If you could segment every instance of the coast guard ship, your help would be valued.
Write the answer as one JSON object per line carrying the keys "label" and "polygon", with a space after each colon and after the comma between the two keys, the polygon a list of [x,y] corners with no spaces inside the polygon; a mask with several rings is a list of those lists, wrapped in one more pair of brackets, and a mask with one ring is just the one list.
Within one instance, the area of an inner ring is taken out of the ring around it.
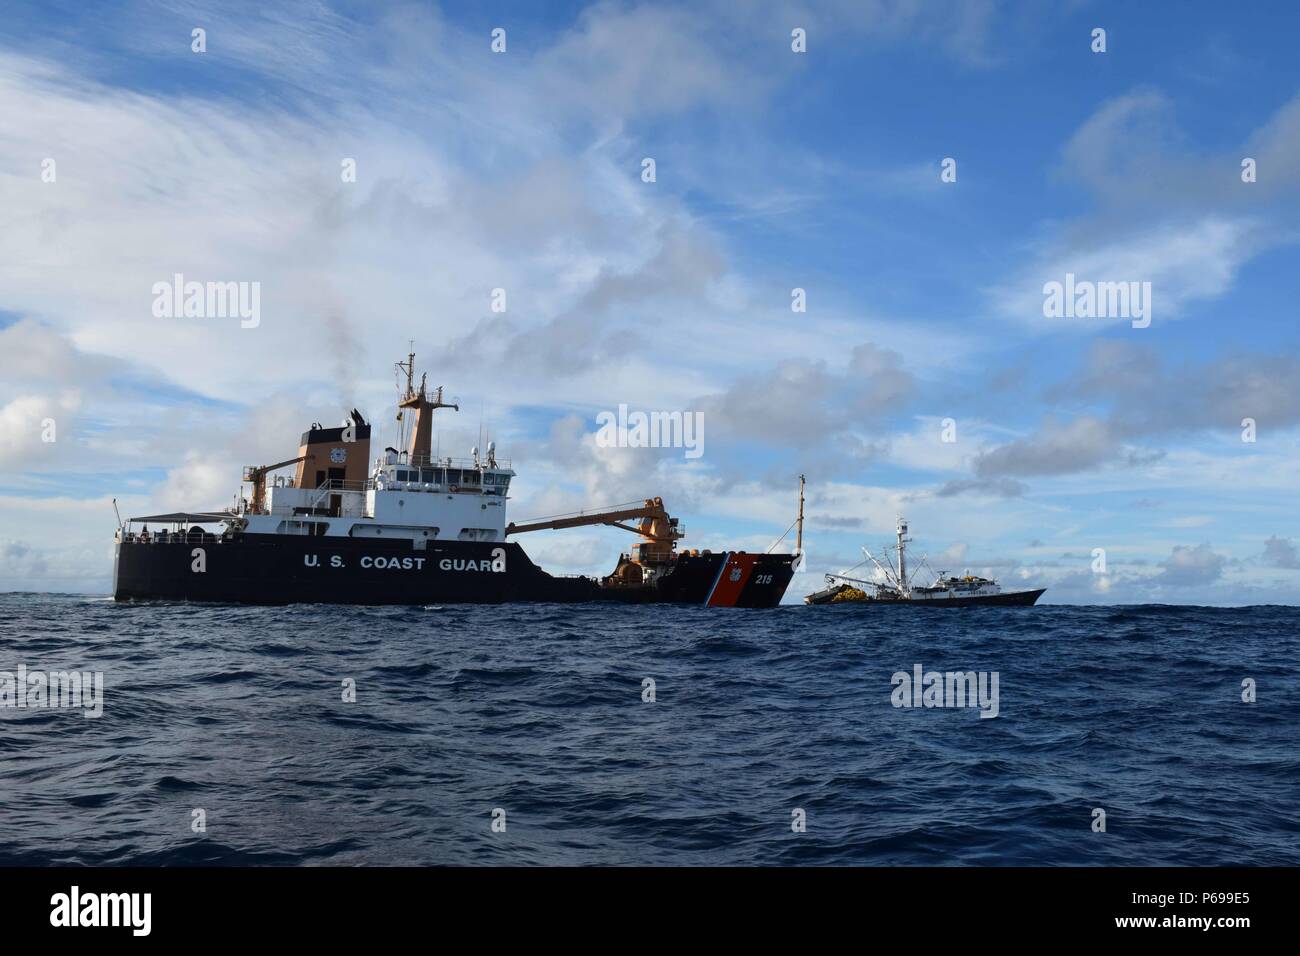
{"label": "coast guard ship", "polygon": [[[245,468],[243,479],[251,491],[228,510],[161,514],[121,520],[115,536],[114,595],[117,600],[150,599],[275,604],[303,602],[377,604],[622,601],[636,603],[663,602],[752,608],[777,606],[791,579],[797,554],[676,550],[685,530],[656,497],[605,511],[560,516],[518,525],[506,522],[508,491],[516,474],[509,461],[498,460],[494,443],[462,460],[431,455],[433,413],[458,405],[443,402],[441,387],[430,393],[425,375],[416,387],[414,352],[396,366],[407,378],[397,406],[410,440],[405,450],[390,448],[370,458],[371,427],[355,408],[340,428],[313,426],[303,434],[297,456],[271,465]],[[513,538],[529,531],[607,524],[636,533],[640,538],[605,577],[554,576],[537,567]],[[292,477],[271,473],[295,465]]]}

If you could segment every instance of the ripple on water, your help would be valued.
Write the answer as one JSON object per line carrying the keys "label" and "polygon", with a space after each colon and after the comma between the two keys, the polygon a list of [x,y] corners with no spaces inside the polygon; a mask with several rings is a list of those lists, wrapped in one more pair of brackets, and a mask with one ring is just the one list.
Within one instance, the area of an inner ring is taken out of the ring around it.
{"label": "ripple on water", "polygon": [[[1300,775],[1290,703],[1300,691],[1300,611],[1289,608],[1222,609],[1167,607],[980,609],[948,614],[926,609],[798,608],[729,613],[698,608],[530,606],[373,608],[120,605],[97,597],[0,594],[0,671],[94,669],[105,673],[104,714],[94,721],[68,711],[0,709],[0,863],[211,865],[355,863],[1066,864],[1300,864]],[[891,674],[923,669],[999,671],[999,717],[981,720],[975,711],[893,708]],[[1091,811],[1105,806],[1113,841],[1090,841]],[[510,840],[487,838],[493,809],[508,813]],[[1240,702],[1243,677],[1260,682],[1257,703]],[[807,812],[808,832],[791,832],[793,808]],[[206,836],[190,829],[197,809],[206,815]]]}

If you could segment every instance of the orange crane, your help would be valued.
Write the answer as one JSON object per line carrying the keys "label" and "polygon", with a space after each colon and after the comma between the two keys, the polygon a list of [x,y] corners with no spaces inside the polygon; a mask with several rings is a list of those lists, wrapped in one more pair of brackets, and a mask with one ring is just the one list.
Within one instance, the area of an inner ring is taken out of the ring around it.
{"label": "orange crane", "polygon": [[[643,506],[562,516],[519,524],[511,523],[506,528],[506,535],[541,530],[549,530],[600,524],[605,524],[642,534],[648,537],[670,537],[662,531],[654,531],[644,526],[647,519],[653,523],[655,518],[667,523],[675,530],[678,521],[669,517],[660,498],[645,499]],[[619,522],[640,518],[644,527],[629,527]],[[673,537],[683,536],[674,533]]]}
{"label": "orange crane", "polygon": [[[685,531],[679,527],[678,519],[668,515],[660,497],[645,500],[642,506],[545,519],[519,524],[510,523],[505,530],[506,535],[524,533],[529,531],[558,529],[601,524],[623,529],[640,535],[641,539],[633,548],[630,559],[621,560],[613,576],[625,583],[639,583],[643,577],[643,568],[661,566],[671,561],[677,540],[684,536]],[[636,526],[622,523],[631,520],[639,520]]]}
{"label": "orange crane", "polygon": [[265,480],[268,473],[285,466],[298,463],[312,456],[301,456],[271,465],[261,466],[245,466],[242,481],[252,483],[252,492],[250,512],[254,514],[265,514]]}

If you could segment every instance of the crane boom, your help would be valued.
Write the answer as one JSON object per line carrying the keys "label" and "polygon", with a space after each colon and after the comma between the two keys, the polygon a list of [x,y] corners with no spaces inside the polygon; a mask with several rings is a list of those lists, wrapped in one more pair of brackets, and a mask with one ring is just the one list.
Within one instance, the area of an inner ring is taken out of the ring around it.
{"label": "crane boom", "polygon": [[[605,579],[607,584],[629,586],[642,585],[653,580],[667,568],[675,558],[676,541],[685,536],[685,529],[665,510],[661,497],[647,498],[640,507],[626,507],[575,515],[560,516],[506,526],[505,535],[537,531],[596,525],[606,525],[639,534],[640,540],[620,560],[614,572]],[[623,524],[634,519],[636,524]]]}
{"label": "crane boom", "polygon": [[243,480],[252,484],[251,509],[252,513],[257,514],[265,513],[265,480],[268,473],[282,467],[300,462],[311,456],[300,456],[274,464],[263,466],[245,466]]}
{"label": "crane boom", "polygon": [[618,522],[636,519],[656,518],[667,519],[667,515],[660,500],[656,499],[640,507],[614,510],[562,517],[518,524],[510,523],[505,530],[506,535],[522,533],[539,530],[550,530],[602,524],[618,527],[658,540],[672,540],[670,535],[649,535],[639,528],[633,528],[622,525]]}

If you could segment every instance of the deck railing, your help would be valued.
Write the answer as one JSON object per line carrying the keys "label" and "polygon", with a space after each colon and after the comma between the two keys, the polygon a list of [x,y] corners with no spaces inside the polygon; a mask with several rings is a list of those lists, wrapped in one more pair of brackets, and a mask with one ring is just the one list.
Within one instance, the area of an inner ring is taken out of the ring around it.
{"label": "deck railing", "polygon": [[191,529],[190,531],[178,532],[162,531],[158,532],[119,532],[117,539],[121,543],[157,544],[218,544],[230,539],[232,532],[216,534]]}

